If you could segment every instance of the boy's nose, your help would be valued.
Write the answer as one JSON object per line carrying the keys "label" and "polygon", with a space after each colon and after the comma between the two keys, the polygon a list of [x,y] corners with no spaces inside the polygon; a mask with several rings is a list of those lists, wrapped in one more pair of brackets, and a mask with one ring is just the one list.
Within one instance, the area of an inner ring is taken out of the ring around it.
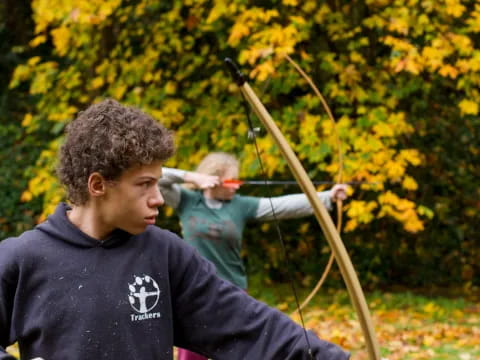
{"label": "boy's nose", "polygon": [[148,204],[151,207],[158,207],[163,205],[164,204],[164,200],[163,195],[162,195],[158,186],[155,186],[154,193],[149,199]]}

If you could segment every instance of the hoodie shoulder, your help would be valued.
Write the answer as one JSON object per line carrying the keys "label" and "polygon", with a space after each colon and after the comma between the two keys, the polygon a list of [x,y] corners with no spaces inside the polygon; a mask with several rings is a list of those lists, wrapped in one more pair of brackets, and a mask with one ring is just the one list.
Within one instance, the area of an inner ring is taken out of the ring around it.
{"label": "hoodie shoulder", "polygon": [[4,252],[10,252],[18,250],[20,251],[24,249],[27,249],[35,245],[35,242],[39,240],[42,236],[41,232],[36,229],[32,229],[34,230],[29,230],[21,234],[17,237],[13,237],[7,238],[0,242],[0,253]]}
{"label": "hoodie shoulder", "polygon": [[142,240],[146,242],[146,246],[150,248],[154,248],[163,250],[169,253],[181,253],[185,256],[192,255],[195,249],[191,246],[179,236],[173,232],[156,226],[148,226],[145,232],[144,232],[138,236],[143,239]]}
{"label": "hoodie shoulder", "polygon": [[143,238],[148,241],[163,243],[165,245],[171,246],[186,244],[183,239],[173,232],[169,230],[164,229],[157,226],[148,226],[146,230],[142,234],[138,235],[138,236]]}
{"label": "hoodie shoulder", "polygon": [[0,263],[10,263],[19,261],[23,261],[30,256],[27,255],[34,253],[35,249],[39,249],[38,241],[41,241],[42,235],[40,231],[33,229],[35,230],[30,230],[23,233],[17,237],[11,237],[4,240],[0,242]]}

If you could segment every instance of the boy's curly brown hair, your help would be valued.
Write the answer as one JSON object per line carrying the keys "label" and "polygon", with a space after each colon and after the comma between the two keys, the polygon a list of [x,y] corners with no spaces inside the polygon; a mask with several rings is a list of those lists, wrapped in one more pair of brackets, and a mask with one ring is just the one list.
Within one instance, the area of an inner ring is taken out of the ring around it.
{"label": "boy's curly brown hair", "polygon": [[60,150],[59,164],[57,168],[57,173],[61,182],[67,188],[67,196],[70,202],[75,205],[84,205],[89,198],[87,184],[89,176],[94,172],[98,172],[107,180],[117,180],[124,171],[138,165],[147,165],[157,161],[164,162],[175,153],[173,134],[154,119],[137,108],[124,106],[112,99],[107,99],[99,103],[92,105],[78,115],[66,128],[66,139]]}

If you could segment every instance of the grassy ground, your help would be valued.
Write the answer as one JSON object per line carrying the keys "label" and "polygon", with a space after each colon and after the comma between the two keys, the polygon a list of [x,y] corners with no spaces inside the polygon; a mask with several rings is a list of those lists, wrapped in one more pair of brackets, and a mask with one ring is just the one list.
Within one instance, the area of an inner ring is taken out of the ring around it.
{"label": "grassy ground", "polygon": [[[387,292],[368,294],[367,299],[371,311],[375,329],[380,344],[382,356],[390,360],[420,360],[424,359],[435,360],[453,359],[458,360],[480,360],[480,301],[476,300],[467,301],[461,298],[448,298],[444,296],[427,297],[404,291],[400,293]],[[368,358],[363,347],[363,337],[348,297],[346,291],[329,291],[318,296],[305,308],[304,317],[306,327],[313,330],[320,337],[338,344],[352,352],[352,360],[363,360]],[[264,286],[259,291],[260,287],[252,287],[252,295],[287,313],[294,310],[294,300],[288,287],[278,286],[269,288]],[[16,348],[11,346],[10,351],[18,356]],[[299,321],[298,316],[293,316],[294,320]]]}
{"label": "grassy ground", "polygon": [[[385,292],[368,294],[367,298],[382,356],[390,360],[417,360],[421,359],[438,360],[444,359],[467,360],[480,360],[480,302],[476,300],[466,300],[462,298],[448,298],[444,296],[423,296],[404,291],[400,293]],[[306,328],[311,329],[320,337],[338,344],[352,352],[352,360],[362,360],[368,358],[364,347],[363,336],[346,291],[331,291],[327,294],[318,295],[304,310],[304,319]],[[263,287],[261,293],[252,291],[253,295],[288,313],[294,310],[294,297],[282,294],[291,293],[290,289],[278,287],[270,289]],[[294,319],[299,323],[299,317],[295,314]]]}

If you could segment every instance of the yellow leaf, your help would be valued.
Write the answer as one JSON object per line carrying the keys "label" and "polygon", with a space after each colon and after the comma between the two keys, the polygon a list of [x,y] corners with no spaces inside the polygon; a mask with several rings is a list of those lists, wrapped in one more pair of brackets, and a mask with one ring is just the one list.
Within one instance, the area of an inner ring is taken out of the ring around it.
{"label": "yellow leaf", "polygon": [[400,163],[393,161],[389,161],[386,165],[386,170],[389,177],[394,179],[402,176],[405,172],[405,167],[400,164]]}
{"label": "yellow leaf", "polygon": [[424,230],[424,227],[423,222],[422,222],[416,217],[410,217],[404,224],[404,229],[409,232],[414,233]]}
{"label": "yellow leaf", "polygon": [[211,11],[206,21],[207,24],[211,24],[227,12],[227,8],[225,2],[221,1],[217,1]]}
{"label": "yellow leaf", "polygon": [[360,115],[367,113],[367,107],[363,106],[359,106],[358,108],[357,106],[357,113]]}
{"label": "yellow leaf", "polygon": [[42,72],[44,73],[40,73],[35,77],[34,77],[30,87],[30,93],[33,94],[44,94],[48,91],[52,84],[51,80],[46,72]]}
{"label": "yellow leaf", "polygon": [[41,58],[39,56],[35,56],[31,58],[27,61],[28,66],[33,67],[35,66],[40,62]]}
{"label": "yellow leaf", "polygon": [[249,129],[248,128],[247,124],[245,122],[241,122],[237,125],[236,129],[236,133],[242,136],[247,133]]}
{"label": "yellow leaf", "polygon": [[96,77],[96,78],[92,80],[91,85],[92,89],[97,89],[104,85],[104,81],[102,77]]}
{"label": "yellow leaf", "polygon": [[412,177],[408,176],[406,176],[403,181],[402,183],[402,187],[407,190],[413,190],[411,191],[417,190],[418,186],[417,182]]}
{"label": "yellow leaf", "polygon": [[376,202],[372,201],[369,202],[356,200],[351,202],[348,206],[346,206],[347,211],[347,215],[353,220],[354,219],[359,223],[369,223],[374,219],[373,212],[378,206]]}
{"label": "yellow leaf", "polygon": [[384,137],[393,137],[395,134],[394,129],[390,126],[387,124],[382,122],[377,124],[373,127],[373,131],[379,136]]}
{"label": "yellow leaf", "polygon": [[239,22],[237,22],[233,27],[227,42],[228,42],[229,45],[234,46],[238,45],[238,44],[242,38],[248,35],[249,35],[250,31],[249,27],[243,23]]}
{"label": "yellow leaf", "polygon": [[424,206],[420,205],[419,204],[417,211],[419,215],[425,216],[430,219],[432,219],[434,216],[434,212],[430,209]]}
{"label": "yellow leaf", "polygon": [[393,193],[394,192],[388,191],[385,193],[380,195],[379,198],[380,203],[393,204],[397,204],[399,199],[398,200],[398,196]]}
{"label": "yellow leaf", "polygon": [[389,31],[393,31],[403,35],[407,35],[409,30],[408,18],[395,17],[391,17],[390,19],[390,23],[388,27]]}
{"label": "yellow leaf", "polygon": [[34,48],[43,43],[46,42],[47,39],[45,35],[40,35],[38,36],[37,36],[29,42],[29,45]]}
{"label": "yellow leaf", "polygon": [[455,34],[449,34],[449,38],[461,55],[469,55],[472,53],[473,49],[472,41],[468,36]]}
{"label": "yellow leaf", "polygon": [[378,166],[383,166],[386,162],[390,160],[391,156],[388,151],[381,151],[374,154],[372,160],[373,163]]}
{"label": "yellow leaf", "polygon": [[346,232],[350,232],[354,230],[358,227],[358,221],[355,219],[352,219],[348,220],[344,228],[345,233]]}
{"label": "yellow leaf", "polygon": [[477,115],[478,113],[478,103],[470,100],[464,99],[459,103],[459,107],[461,111],[462,115],[468,115],[466,114]]}
{"label": "yellow leaf", "polygon": [[306,20],[303,17],[299,16],[290,16],[290,18],[291,22],[296,24],[299,25],[304,25],[306,24]]}
{"label": "yellow leaf", "polygon": [[28,127],[31,123],[33,118],[32,114],[28,113],[24,116],[24,118],[22,122],[22,126],[24,127]]}
{"label": "yellow leaf", "polygon": [[441,51],[436,47],[427,46],[423,48],[422,52],[422,56],[424,60],[426,65],[430,67],[433,71],[437,69],[442,65],[443,65],[443,60],[446,54],[442,51]]}
{"label": "yellow leaf", "polygon": [[70,34],[69,30],[65,27],[61,27],[52,30],[51,33],[55,47],[60,55],[64,56],[67,52],[70,38]]}
{"label": "yellow leaf", "polygon": [[255,78],[259,81],[263,81],[266,80],[269,76],[275,72],[275,69],[270,60],[265,62],[259,65],[254,69],[252,71],[249,75],[253,78]]}
{"label": "yellow leaf", "polygon": [[121,85],[120,85],[114,89],[112,91],[113,94],[115,99],[119,100],[122,99],[122,98],[125,93],[127,89],[127,86],[123,84]]}
{"label": "yellow leaf", "polygon": [[420,165],[422,162],[421,156],[418,150],[414,149],[405,149],[400,152],[398,159],[399,158],[400,160],[404,160],[411,164],[411,165],[416,166]]}
{"label": "yellow leaf", "polygon": [[453,79],[455,79],[458,75],[459,71],[454,67],[451,65],[447,64],[447,65],[442,66],[439,71],[439,74],[445,77],[449,77]]}
{"label": "yellow leaf", "polygon": [[33,197],[32,193],[29,191],[27,190],[23,192],[20,199],[22,202],[26,202],[30,201]]}
{"label": "yellow leaf", "polygon": [[405,69],[415,75],[419,74],[422,69],[422,67],[418,60],[418,56],[410,56],[406,58],[406,62]]}
{"label": "yellow leaf", "polygon": [[361,54],[355,51],[354,51],[350,53],[350,58],[352,62],[361,64],[365,64],[365,60]]}
{"label": "yellow leaf", "polygon": [[147,83],[151,82],[153,80],[154,76],[151,72],[146,72],[148,73],[145,73],[143,77],[143,81]]}
{"label": "yellow leaf", "polygon": [[175,93],[177,89],[176,83],[172,81],[168,81],[166,85],[165,86],[165,90],[166,94],[171,95],[175,94]]}
{"label": "yellow leaf", "polygon": [[12,78],[12,79],[9,85],[9,88],[15,88],[22,81],[24,81],[28,79],[31,74],[31,68],[25,65],[20,65],[15,68]]}
{"label": "yellow leaf", "polygon": [[470,15],[473,16],[466,21],[469,26],[469,29],[470,31],[475,33],[480,32],[480,7],[477,5],[475,6],[476,10]]}
{"label": "yellow leaf", "polygon": [[452,15],[454,17],[460,17],[466,9],[465,6],[462,5],[459,0],[446,0],[445,3],[446,8],[446,12],[448,15]]}

